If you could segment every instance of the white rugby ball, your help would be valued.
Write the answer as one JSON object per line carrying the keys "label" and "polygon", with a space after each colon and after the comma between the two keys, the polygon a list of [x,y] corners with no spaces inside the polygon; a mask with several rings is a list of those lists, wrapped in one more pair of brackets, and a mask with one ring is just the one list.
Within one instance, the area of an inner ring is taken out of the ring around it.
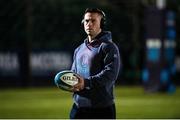
{"label": "white rugby ball", "polygon": [[67,91],[71,91],[72,86],[76,85],[78,82],[78,78],[76,74],[76,73],[73,72],[68,70],[64,70],[66,71],[62,71],[58,73],[57,73],[54,79],[54,81],[57,87],[63,90]]}

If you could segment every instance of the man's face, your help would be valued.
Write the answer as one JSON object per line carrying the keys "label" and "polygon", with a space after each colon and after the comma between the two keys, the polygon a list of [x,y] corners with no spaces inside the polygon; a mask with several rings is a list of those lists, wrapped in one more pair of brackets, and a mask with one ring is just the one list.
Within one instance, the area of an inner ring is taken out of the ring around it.
{"label": "man's face", "polygon": [[93,13],[87,12],[84,17],[84,29],[87,34],[88,35],[94,37],[101,31],[100,24],[102,16],[97,13]]}

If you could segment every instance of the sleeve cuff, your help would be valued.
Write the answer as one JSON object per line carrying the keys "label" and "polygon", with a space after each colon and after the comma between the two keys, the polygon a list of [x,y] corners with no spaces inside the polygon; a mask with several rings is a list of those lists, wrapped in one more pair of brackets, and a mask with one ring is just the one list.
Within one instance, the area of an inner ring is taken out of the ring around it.
{"label": "sleeve cuff", "polygon": [[89,79],[85,79],[84,81],[85,89],[89,90],[91,87],[91,81]]}

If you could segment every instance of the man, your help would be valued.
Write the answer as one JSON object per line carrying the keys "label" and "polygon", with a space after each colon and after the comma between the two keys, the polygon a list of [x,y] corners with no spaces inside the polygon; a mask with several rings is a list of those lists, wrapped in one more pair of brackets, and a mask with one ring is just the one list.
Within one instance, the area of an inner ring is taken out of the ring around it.
{"label": "man", "polygon": [[119,72],[120,66],[120,59],[118,47],[112,41],[111,32],[107,31],[103,31],[105,20],[105,15],[103,11],[98,9],[88,8],[85,12],[83,18],[82,23],[84,27],[87,37],[81,45],[75,50],[74,54],[74,58],[73,64],[71,70],[78,74],[79,74],[79,83],[72,87],[72,91],[74,92],[73,96],[74,102],[70,115],[70,119],[78,119],[82,118],[87,119],[97,118],[106,119],[106,118],[111,119],[116,119],[116,110],[114,101],[113,88]]}

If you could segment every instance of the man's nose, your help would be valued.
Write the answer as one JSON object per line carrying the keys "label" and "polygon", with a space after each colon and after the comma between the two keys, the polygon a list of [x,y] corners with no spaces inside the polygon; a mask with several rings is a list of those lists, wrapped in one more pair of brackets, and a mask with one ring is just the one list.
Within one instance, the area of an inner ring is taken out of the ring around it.
{"label": "man's nose", "polygon": [[88,21],[87,25],[89,26],[92,25],[92,21]]}

